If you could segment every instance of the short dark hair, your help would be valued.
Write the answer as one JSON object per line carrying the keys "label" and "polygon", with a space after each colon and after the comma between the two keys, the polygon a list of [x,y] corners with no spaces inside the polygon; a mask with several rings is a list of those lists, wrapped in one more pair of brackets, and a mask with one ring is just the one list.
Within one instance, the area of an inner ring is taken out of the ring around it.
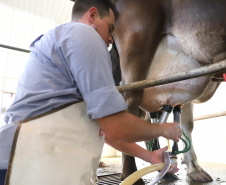
{"label": "short dark hair", "polygon": [[82,17],[85,13],[86,12],[92,7],[96,7],[98,11],[99,15],[101,19],[106,16],[109,16],[110,10],[111,8],[115,16],[115,20],[117,20],[119,16],[119,13],[117,9],[116,8],[115,4],[109,0],[75,0],[74,3],[75,1],[72,11],[72,20],[77,17]]}

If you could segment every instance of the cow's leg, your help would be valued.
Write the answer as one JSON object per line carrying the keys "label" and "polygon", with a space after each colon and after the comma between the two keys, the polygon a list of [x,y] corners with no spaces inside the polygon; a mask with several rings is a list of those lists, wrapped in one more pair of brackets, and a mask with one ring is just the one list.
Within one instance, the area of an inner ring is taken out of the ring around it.
{"label": "cow's leg", "polygon": [[[161,38],[164,27],[165,19],[164,14],[165,16],[161,1],[148,1],[126,0],[122,0],[120,1],[116,1],[116,5],[120,13],[120,18],[116,22],[115,26],[115,30],[113,34],[120,58],[120,63],[122,74],[122,84],[126,84],[146,79],[147,74],[156,50]],[[128,112],[132,113],[133,115],[138,116],[138,107],[141,101],[143,91],[134,91],[129,93],[124,94],[125,99],[128,105]],[[136,170],[135,161],[132,157],[123,154],[123,165],[122,178],[125,178]],[[145,183],[140,180],[134,184],[138,185],[142,185]]]}
{"label": "cow's leg", "polygon": [[[184,157],[182,163],[187,165],[187,174],[191,179],[193,181],[212,181],[212,177],[205,171],[204,171],[198,163],[197,161],[197,157],[194,149],[192,144],[191,150],[184,154]],[[194,121],[193,123],[193,107],[191,103],[187,103],[189,104],[184,105],[182,109],[182,127],[185,133],[190,139],[192,141],[191,133],[192,133]]]}
{"label": "cow's leg", "polygon": [[[136,171],[137,171],[137,169],[135,159],[134,157],[127,155],[123,153],[122,154],[122,161],[123,167],[121,175],[121,180],[123,180]],[[141,178],[138,182],[135,183],[138,184],[138,183],[143,185],[144,183]]]}
{"label": "cow's leg", "polygon": [[[135,159],[134,157],[127,155],[123,153],[122,154],[122,167],[123,165],[121,176],[121,180],[123,180],[136,171],[137,171],[137,169]],[[139,110],[138,106],[141,99],[142,93],[137,92],[133,92],[125,95],[127,102],[129,106],[128,108],[128,112],[132,113],[134,115],[138,116]],[[143,180],[141,179],[140,179],[133,185],[143,185],[145,184]],[[134,97],[136,98],[133,98]]]}

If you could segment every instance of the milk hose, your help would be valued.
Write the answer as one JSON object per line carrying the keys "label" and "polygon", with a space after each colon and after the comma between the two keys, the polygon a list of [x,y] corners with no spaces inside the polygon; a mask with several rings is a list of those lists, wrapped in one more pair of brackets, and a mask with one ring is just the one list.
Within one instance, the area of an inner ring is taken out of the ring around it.
{"label": "milk hose", "polygon": [[[161,163],[147,167],[135,172],[126,178],[121,184],[122,185],[131,185],[133,184],[139,179],[145,175],[152,172],[157,171],[161,171],[157,177],[151,182],[147,185],[153,185],[157,183],[158,181],[162,179],[165,174],[166,174],[170,167],[170,154],[172,154],[172,152],[165,152],[164,155],[164,162],[166,163]],[[181,138],[185,145],[185,148],[181,151],[174,151],[173,155],[177,155],[181,153],[184,153],[190,150],[191,146],[191,142],[190,140],[184,132],[183,130],[183,137],[186,139]],[[153,139],[149,144],[150,145],[148,147],[150,151],[150,148],[153,144]],[[188,143],[184,140],[187,139]]]}
{"label": "milk hose", "polygon": [[169,170],[171,162],[170,163],[170,159],[169,152],[165,152],[164,155],[164,159],[165,163],[161,163],[147,167],[135,172],[126,178],[121,184],[122,185],[131,185],[133,184],[139,179],[143,176],[149,173],[156,171],[161,171],[157,177],[150,183],[147,185],[153,185],[157,183],[166,173]]}
{"label": "milk hose", "polygon": [[182,129],[184,138],[186,138],[188,142],[188,144],[182,137],[181,139],[185,145],[185,148],[181,151],[176,151],[172,154],[177,155],[183,153],[184,153],[188,152],[191,148],[191,141],[188,137],[184,132]]}
{"label": "milk hose", "polygon": [[[183,137],[185,138],[184,140],[182,137],[180,138],[183,142],[185,146],[185,148],[181,151],[175,151],[174,155],[179,155],[177,154],[185,153],[190,150],[191,146],[191,142],[187,135],[185,134],[183,130],[182,129],[183,133]],[[152,151],[152,147],[154,143],[154,140],[151,140],[148,145],[148,150],[151,151]],[[185,141],[186,138],[187,142]]]}

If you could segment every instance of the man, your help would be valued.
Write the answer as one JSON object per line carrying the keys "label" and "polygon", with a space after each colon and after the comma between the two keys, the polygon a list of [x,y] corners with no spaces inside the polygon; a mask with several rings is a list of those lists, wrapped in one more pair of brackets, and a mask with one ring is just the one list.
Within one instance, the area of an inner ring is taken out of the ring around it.
{"label": "man", "polygon": [[[23,73],[19,81],[15,101],[5,114],[5,122],[10,123],[21,123],[16,136],[16,148],[12,149],[14,155],[10,164],[10,170],[8,174],[7,183],[34,184],[80,184],[90,185],[95,184],[96,169],[100,158],[104,139],[106,143],[123,152],[140,158],[152,164],[163,162],[163,153],[167,148],[162,149],[152,152],[146,150],[139,146],[135,142],[153,139],[161,136],[178,142],[182,132],[177,123],[159,125],[155,124],[148,124],[144,121],[126,112],[127,106],[122,96],[116,88],[111,71],[111,62],[107,47],[114,42],[111,35],[114,30],[114,23],[118,16],[115,6],[108,0],[77,0],[74,5],[72,15],[72,23],[61,25],[51,30],[44,35],[37,38],[31,45],[30,57]],[[174,173],[178,171],[176,164],[168,171]]]}

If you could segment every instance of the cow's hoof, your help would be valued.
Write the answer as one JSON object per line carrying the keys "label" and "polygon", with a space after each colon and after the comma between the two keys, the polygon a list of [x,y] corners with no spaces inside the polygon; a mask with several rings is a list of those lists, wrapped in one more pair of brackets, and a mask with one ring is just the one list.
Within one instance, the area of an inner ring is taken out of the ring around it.
{"label": "cow's hoof", "polygon": [[213,181],[212,177],[206,172],[202,169],[201,171],[195,171],[191,173],[188,174],[189,178],[193,181],[198,182],[206,182]]}
{"label": "cow's hoof", "polygon": [[134,185],[145,185],[144,181],[141,179],[140,179],[133,184]]}
{"label": "cow's hoof", "polygon": [[175,181],[180,179],[174,174],[168,173],[167,173],[166,173],[164,177],[163,176],[162,181],[172,181],[170,182]]}

